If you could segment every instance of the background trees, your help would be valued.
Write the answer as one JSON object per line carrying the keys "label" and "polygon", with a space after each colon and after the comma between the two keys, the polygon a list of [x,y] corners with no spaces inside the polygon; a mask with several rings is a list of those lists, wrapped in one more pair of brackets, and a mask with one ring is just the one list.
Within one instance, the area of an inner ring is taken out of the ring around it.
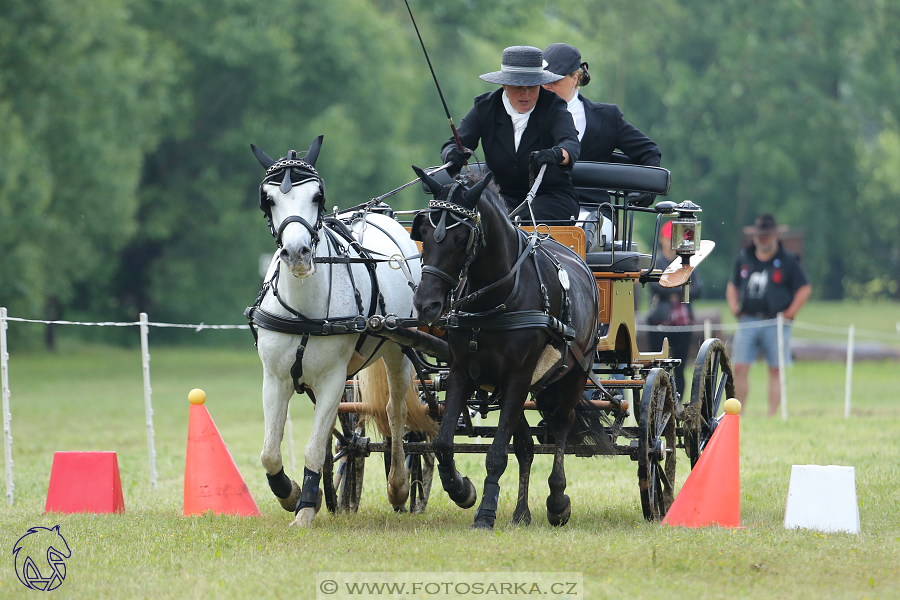
{"label": "background trees", "polygon": [[[449,131],[404,4],[396,0],[289,1],[264,5],[248,0],[31,0],[7,0],[0,10],[0,303],[17,315],[132,319],[142,310],[159,320],[236,322],[259,288],[258,255],[273,248],[255,198],[261,171],[247,148],[252,141],[274,156],[304,149],[320,132],[327,136],[320,163],[331,205],[353,206],[411,179],[410,164],[433,164]],[[580,48],[595,78],[584,95],[621,106],[627,118],[658,142],[673,177],[672,199],[690,198],[703,206],[704,234],[720,244],[704,269],[713,294],[721,294],[743,227],[762,211],[806,232],[805,263],[819,298],[900,296],[900,226],[897,173],[900,168],[900,4],[895,0],[841,0],[829,3],[789,0],[651,0],[639,3],[410,0],[454,118],[460,120],[476,94],[493,89],[476,75],[496,69],[503,46],[568,41]],[[394,207],[418,208],[423,197],[413,191],[394,198]]]}

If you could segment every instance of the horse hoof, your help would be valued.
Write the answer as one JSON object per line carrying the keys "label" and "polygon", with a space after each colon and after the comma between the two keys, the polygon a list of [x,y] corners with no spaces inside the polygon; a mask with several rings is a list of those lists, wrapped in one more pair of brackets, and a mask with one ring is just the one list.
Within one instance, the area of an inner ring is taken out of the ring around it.
{"label": "horse hoof", "polygon": [[390,504],[396,509],[404,507],[409,497],[409,489],[410,489],[408,481],[404,481],[404,485],[398,488],[393,487],[389,482],[387,486],[387,494]]}
{"label": "horse hoof", "polygon": [[494,519],[490,519],[486,517],[481,517],[483,518],[476,519],[471,528],[475,530],[493,530],[494,526]]}
{"label": "horse hoof", "polygon": [[280,498],[276,497],[284,510],[294,513],[295,511],[300,498],[301,490],[297,482],[291,479],[291,492],[287,498]]}
{"label": "horse hoof", "polygon": [[548,500],[547,514],[549,523],[554,526],[565,526],[571,516],[571,503],[569,497],[564,495],[563,495],[565,505],[562,509],[558,510],[551,509],[551,503],[549,499]]}
{"label": "horse hoof", "polygon": [[530,525],[532,521],[530,510],[526,507],[525,509],[521,511],[517,509],[514,513],[513,518],[513,524],[519,524]]}
{"label": "horse hoof", "polygon": [[463,478],[464,492],[465,496],[463,496],[461,500],[454,497],[451,497],[460,508],[467,509],[473,507],[477,500],[477,493],[474,486],[469,478]]}
{"label": "horse hoof", "polygon": [[311,506],[298,511],[294,519],[290,525],[292,527],[305,527],[310,526],[317,512]]}

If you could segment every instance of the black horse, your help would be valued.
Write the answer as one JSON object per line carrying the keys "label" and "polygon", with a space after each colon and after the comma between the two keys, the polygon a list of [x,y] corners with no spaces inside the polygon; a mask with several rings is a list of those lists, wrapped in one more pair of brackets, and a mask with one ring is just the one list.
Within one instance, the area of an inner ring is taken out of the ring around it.
{"label": "black horse", "polygon": [[[451,358],[442,423],[433,445],[443,486],[453,500],[464,509],[474,505],[477,496],[472,482],[459,474],[454,464],[453,439],[459,416],[469,398],[479,389],[491,392],[490,401],[500,404],[499,425],[487,455],[483,496],[472,527],[492,529],[496,516],[499,492],[499,479],[507,466],[509,441],[515,432],[514,450],[520,465],[519,499],[512,520],[528,523],[531,517],[527,502],[529,473],[535,445],[523,411],[528,393],[533,392],[556,446],[547,502],[548,521],[554,525],[564,525],[571,515],[571,501],[565,493],[564,451],[579,408],[584,408],[582,393],[593,363],[598,323],[598,291],[593,274],[579,256],[550,238],[526,233],[512,225],[496,186],[489,186],[490,172],[479,180],[477,174],[443,187],[419,168],[413,167],[434,197],[413,222],[412,238],[423,243],[422,279],[413,300],[421,322],[441,324],[447,332]],[[581,423],[598,423],[595,418],[579,421],[578,434],[583,442],[599,445],[612,454],[612,443],[602,427],[582,431]]]}

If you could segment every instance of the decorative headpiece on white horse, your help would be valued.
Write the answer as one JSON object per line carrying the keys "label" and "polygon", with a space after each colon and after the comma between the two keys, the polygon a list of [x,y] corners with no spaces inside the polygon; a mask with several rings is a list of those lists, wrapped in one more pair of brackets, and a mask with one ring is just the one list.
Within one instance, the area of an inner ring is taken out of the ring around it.
{"label": "decorative headpiece on white horse", "polygon": [[319,218],[315,228],[318,229],[325,207],[326,202],[324,181],[315,169],[315,164],[319,154],[324,136],[320,135],[312,143],[306,155],[303,159],[298,158],[296,150],[289,150],[288,156],[275,160],[271,158],[257,146],[251,143],[251,150],[259,162],[266,170],[266,174],[259,188],[259,205],[268,220],[270,231],[277,241],[280,237],[272,221],[270,200],[264,190],[264,185],[274,183],[280,179],[279,189],[283,194],[287,194],[293,186],[299,185],[312,181],[317,181],[319,185],[319,192],[315,199],[319,206]]}

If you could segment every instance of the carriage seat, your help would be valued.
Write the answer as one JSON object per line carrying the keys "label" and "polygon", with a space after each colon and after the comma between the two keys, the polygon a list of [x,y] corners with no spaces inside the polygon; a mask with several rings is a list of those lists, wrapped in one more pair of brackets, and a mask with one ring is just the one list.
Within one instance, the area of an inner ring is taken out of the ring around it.
{"label": "carriage seat", "polygon": [[592,271],[597,272],[636,272],[650,267],[652,258],[651,255],[633,251],[618,251],[614,252],[605,250],[604,251],[590,252],[586,254],[585,259]]}
{"label": "carriage seat", "polygon": [[670,185],[670,172],[664,168],[651,166],[583,161],[579,161],[573,166],[572,175],[573,184],[578,189],[614,190],[626,192],[645,192],[660,195],[667,195]]}

